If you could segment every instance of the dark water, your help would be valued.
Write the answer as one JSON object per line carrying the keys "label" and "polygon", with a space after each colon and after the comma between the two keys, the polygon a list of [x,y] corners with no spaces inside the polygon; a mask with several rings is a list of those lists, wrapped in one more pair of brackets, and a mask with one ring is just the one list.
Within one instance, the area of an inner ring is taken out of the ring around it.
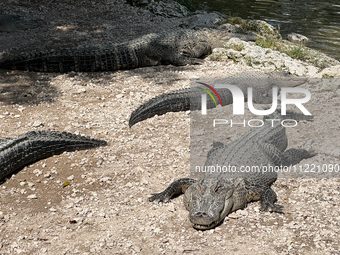
{"label": "dark water", "polygon": [[299,33],[307,36],[311,41],[306,45],[325,53],[334,58],[340,60],[340,0],[313,1],[301,0],[214,0],[208,1],[196,0],[192,0],[193,2],[200,3],[208,7],[210,11],[217,11],[234,16],[238,16],[242,18],[257,19],[265,20],[272,25],[280,27],[280,33],[285,37],[288,33],[293,32]]}

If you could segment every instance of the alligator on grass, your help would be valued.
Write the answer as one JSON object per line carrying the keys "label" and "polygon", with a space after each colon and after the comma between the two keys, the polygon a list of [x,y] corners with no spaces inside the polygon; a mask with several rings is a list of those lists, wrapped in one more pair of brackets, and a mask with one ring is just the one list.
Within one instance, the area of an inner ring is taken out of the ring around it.
{"label": "alligator on grass", "polygon": [[8,138],[0,140],[0,182],[7,176],[19,170],[23,167],[42,159],[63,153],[63,152],[68,151],[82,150],[107,145],[106,141],[94,139],[87,137],[70,133],[54,131],[31,131],[22,135],[21,135],[16,138]]}
{"label": "alligator on grass", "polygon": [[[242,173],[238,172],[223,172],[219,171],[211,172],[206,171],[199,180],[188,178],[180,179],[172,183],[163,192],[155,194],[149,198],[150,202],[154,201],[163,202],[169,201],[174,196],[184,193],[184,197],[183,201],[186,208],[189,212],[189,218],[194,228],[202,230],[213,228],[220,224],[228,214],[239,209],[246,207],[247,203],[260,200],[261,202],[260,210],[265,211],[283,213],[283,207],[276,204],[277,198],[276,193],[272,190],[271,185],[277,180],[277,174],[275,171]],[[214,142],[213,147],[208,153],[205,166],[235,166],[237,170],[242,166],[288,166],[297,164],[302,160],[312,157],[317,154],[313,151],[308,151],[304,149],[295,149],[293,148],[286,150],[288,142],[285,127],[281,125],[281,121],[265,121],[266,124],[260,128],[254,128],[236,140],[226,145],[220,142]],[[276,113],[272,119],[280,119],[282,117]],[[294,118],[300,115],[294,114]]]}
{"label": "alligator on grass", "polygon": [[175,32],[151,33],[134,40],[101,48],[67,49],[58,49],[42,52],[24,53],[18,56],[11,56],[0,58],[0,69],[6,69],[21,70],[43,72],[59,72],[63,73],[72,71],[83,72],[111,71],[144,67],[151,66],[171,64],[177,66],[181,66],[189,64],[200,64],[203,60],[201,58],[211,53],[213,48],[222,46],[221,41],[233,37],[238,37],[245,40],[255,40],[255,36],[250,35],[232,34],[225,30],[216,30],[212,29],[199,31],[187,29],[183,29]]}

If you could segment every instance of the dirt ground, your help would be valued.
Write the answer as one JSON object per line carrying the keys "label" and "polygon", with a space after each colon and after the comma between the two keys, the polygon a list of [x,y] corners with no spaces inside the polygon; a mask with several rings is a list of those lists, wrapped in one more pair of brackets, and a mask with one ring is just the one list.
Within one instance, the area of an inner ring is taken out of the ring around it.
{"label": "dirt ground", "polygon": [[[149,67],[117,72],[52,74],[0,70],[0,138],[15,137],[28,131],[46,129],[72,132],[108,141],[108,146],[91,150],[66,153],[43,160],[25,168],[0,185],[0,254],[202,254],[340,254],[339,238],[340,178],[278,179],[272,187],[278,195],[278,203],[285,207],[285,214],[275,214],[259,212],[259,202],[252,203],[246,208],[230,215],[219,227],[206,231],[198,231],[192,228],[180,196],[166,204],[148,203],[147,198],[153,193],[161,191],[176,178],[189,177],[190,149],[190,114],[186,112],[170,113],[141,122],[130,129],[128,123],[131,112],[142,103],[159,94],[189,86],[189,79],[201,77],[222,77],[241,71],[251,70],[251,67],[238,65],[231,62],[216,62],[206,60],[203,65],[178,67],[170,66]],[[0,3],[2,12],[20,15],[27,19],[40,19],[43,25],[39,28],[11,33],[0,33],[0,50],[12,54],[23,49],[28,50],[53,47],[106,45],[131,39],[147,33],[164,31],[179,26],[180,20],[159,18],[146,11],[129,6],[122,1],[19,1],[5,0]],[[287,130],[290,147],[312,149],[319,153],[315,157],[302,161],[299,165],[312,164],[340,164],[340,89],[339,85],[329,84],[315,85],[311,82],[302,86],[312,91],[312,99],[305,106],[315,117],[314,122],[300,122],[297,128]],[[248,129],[244,128],[227,128],[224,142],[233,141]],[[71,184],[63,188],[66,181]]]}

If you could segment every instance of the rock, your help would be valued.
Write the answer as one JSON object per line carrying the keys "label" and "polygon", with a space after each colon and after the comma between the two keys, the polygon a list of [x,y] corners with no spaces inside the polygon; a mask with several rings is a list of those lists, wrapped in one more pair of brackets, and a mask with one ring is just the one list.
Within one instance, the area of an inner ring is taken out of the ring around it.
{"label": "rock", "polygon": [[[204,12],[199,13],[191,16],[186,19],[180,26],[184,28],[194,29],[201,28],[216,28],[225,21],[225,20],[222,14],[218,12],[214,12],[208,13],[204,11]],[[228,27],[228,30],[230,30],[230,32],[234,32],[238,29],[236,27],[230,24],[224,24],[226,25],[222,28],[225,29],[224,27]]]}
{"label": "rock", "polygon": [[181,17],[185,17],[188,15],[188,11],[186,7],[181,5],[175,1],[173,0],[164,0],[162,1],[158,1],[149,3],[146,8],[148,10],[154,14],[169,18],[172,17],[176,17],[180,18]]}
{"label": "rock", "polygon": [[336,66],[331,66],[333,67],[326,68],[316,75],[317,78],[327,78],[340,77],[340,65],[334,65]]}
{"label": "rock", "polygon": [[220,29],[224,29],[231,33],[236,33],[238,32],[238,28],[236,26],[229,23],[226,23],[221,25],[217,28]]}
{"label": "rock", "polygon": [[71,180],[70,181],[74,180],[74,175],[70,175],[72,176],[67,177],[67,180]]}
{"label": "rock", "polygon": [[262,36],[266,36],[266,37],[270,36],[280,39],[281,37],[280,33],[277,30],[277,29],[266,22],[261,20],[246,20],[244,25],[247,29],[248,30],[253,31]]}
{"label": "rock", "polygon": [[142,7],[144,7],[148,5],[151,1],[145,0],[127,0],[127,4],[128,3],[133,6]]}
{"label": "rock", "polygon": [[291,42],[304,44],[310,40],[307,37],[300,34],[295,33],[291,33],[287,35],[287,37],[288,41],[292,41]]}

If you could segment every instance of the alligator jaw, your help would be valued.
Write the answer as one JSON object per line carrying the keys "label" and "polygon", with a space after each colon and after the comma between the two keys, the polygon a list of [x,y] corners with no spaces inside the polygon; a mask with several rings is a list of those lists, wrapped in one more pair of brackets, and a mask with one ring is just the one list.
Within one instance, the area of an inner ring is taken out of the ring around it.
{"label": "alligator jaw", "polygon": [[213,228],[219,224],[220,220],[220,219],[216,221],[215,221],[208,225],[193,224],[193,228],[194,228],[198,230],[207,230]]}

